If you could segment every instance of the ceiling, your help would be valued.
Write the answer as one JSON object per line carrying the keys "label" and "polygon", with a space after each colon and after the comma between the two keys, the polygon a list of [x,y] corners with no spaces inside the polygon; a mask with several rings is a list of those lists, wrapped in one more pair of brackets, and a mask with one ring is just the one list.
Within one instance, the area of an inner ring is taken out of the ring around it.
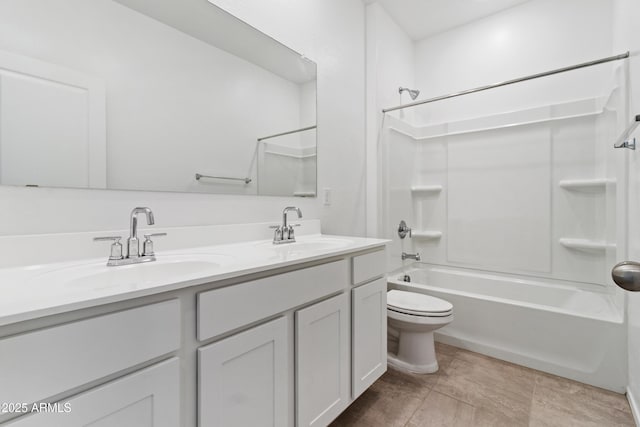
{"label": "ceiling", "polygon": [[366,0],[368,4],[378,2],[389,14],[406,32],[414,40],[420,40],[435,34],[470,22],[530,0]]}

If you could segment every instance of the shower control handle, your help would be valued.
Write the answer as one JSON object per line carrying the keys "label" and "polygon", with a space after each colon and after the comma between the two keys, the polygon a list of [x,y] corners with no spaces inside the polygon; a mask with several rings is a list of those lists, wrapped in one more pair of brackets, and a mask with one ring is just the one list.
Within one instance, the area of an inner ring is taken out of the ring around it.
{"label": "shower control handle", "polygon": [[618,286],[628,291],[636,292],[640,291],[640,263],[631,261],[624,261],[614,266],[611,273],[614,281]]}
{"label": "shower control handle", "polygon": [[405,221],[401,220],[399,225],[398,228],[398,234],[401,239],[404,239],[407,235],[407,233],[410,238],[412,237],[412,229],[408,227]]}

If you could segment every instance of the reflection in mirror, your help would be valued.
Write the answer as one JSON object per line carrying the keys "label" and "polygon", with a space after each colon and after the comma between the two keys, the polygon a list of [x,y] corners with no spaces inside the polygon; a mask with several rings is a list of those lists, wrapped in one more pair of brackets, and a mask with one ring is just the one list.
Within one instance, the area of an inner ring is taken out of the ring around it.
{"label": "reflection in mirror", "polygon": [[3,0],[0,4],[0,184],[7,185],[270,195],[316,197],[316,64],[204,0]]}

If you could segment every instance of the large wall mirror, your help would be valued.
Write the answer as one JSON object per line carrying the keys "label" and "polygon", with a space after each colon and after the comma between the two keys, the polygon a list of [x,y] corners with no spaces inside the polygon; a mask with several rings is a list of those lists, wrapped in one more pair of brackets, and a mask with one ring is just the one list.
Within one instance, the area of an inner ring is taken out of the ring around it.
{"label": "large wall mirror", "polygon": [[205,0],[1,0],[0,5],[0,184],[28,186],[316,197],[316,64]]}

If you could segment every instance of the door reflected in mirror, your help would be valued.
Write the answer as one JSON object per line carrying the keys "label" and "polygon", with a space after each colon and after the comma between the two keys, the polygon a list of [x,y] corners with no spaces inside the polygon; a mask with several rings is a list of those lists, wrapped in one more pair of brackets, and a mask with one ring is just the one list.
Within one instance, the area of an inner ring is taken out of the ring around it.
{"label": "door reflected in mirror", "polygon": [[6,0],[0,3],[0,184],[5,185],[312,197],[316,197],[316,64],[208,2],[200,0]]}

